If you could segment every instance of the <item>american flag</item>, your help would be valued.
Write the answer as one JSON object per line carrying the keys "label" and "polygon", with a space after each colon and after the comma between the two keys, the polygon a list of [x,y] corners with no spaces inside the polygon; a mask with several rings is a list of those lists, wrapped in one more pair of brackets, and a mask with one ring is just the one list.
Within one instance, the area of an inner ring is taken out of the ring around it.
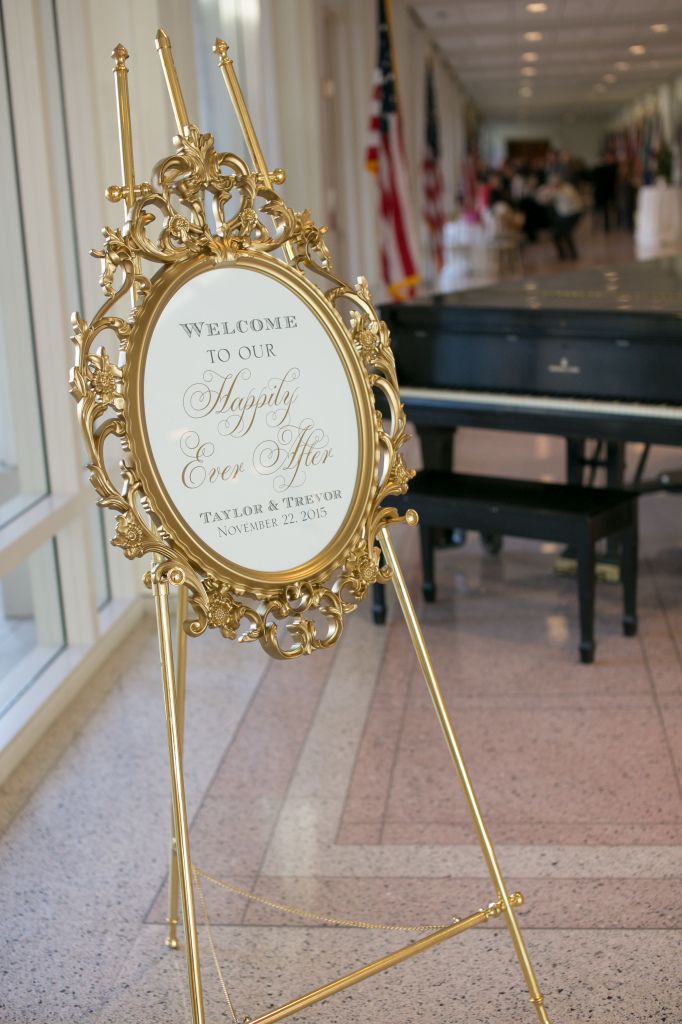
{"label": "american flag", "polygon": [[433,269],[437,272],[443,267],[443,229],[444,225],[443,202],[443,182],[440,163],[439,135],[436,110],[435,88],[432,62],[428,62],[426,70],[426,120],[425,149],[422,165],[424,198],[423,215],[428,227],[430,252]]}
{"label": "american flag", "polygon": [[367,153],[367,168],[376,175],[379,195],[379,240],[382,277],[393,299],[400,300],[414,294],[414,288],[420,279],[417,267],[417,247],[409,185],[408,170],[399,111],[389,26],[387,16],[390,0],[378,0],[379,43],[370,121],[370,137]]}

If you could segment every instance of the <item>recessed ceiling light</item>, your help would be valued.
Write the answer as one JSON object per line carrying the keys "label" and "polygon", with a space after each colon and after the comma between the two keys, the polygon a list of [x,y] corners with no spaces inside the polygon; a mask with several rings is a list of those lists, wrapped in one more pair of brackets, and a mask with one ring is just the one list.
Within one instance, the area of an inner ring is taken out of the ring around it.
{"label": "recessed ceiling light", "polygon": [[548,7],[547,3],[536,2],[531,3],[527,3],[526,8],[529,13],[543,13],[547,11]]}
{"label": "recessed ceiling light", "polygon": [[634,55],[638,56],[643,55],[646,51],[646,47],[640,44],[636,44],[629,47],[629,52]]}
{"label": "recessed ceiling light", "polygon": [[529,86],[522,86],[518,91],[520,96],[525,97],[523,98],[528,98],[532,97],[534,93],[532,88]]}
{"label": "recessed ceiling light", "polygon": [[630,66],[629,63],[623,61],[619,61],[614,64],[615,69],[622,72],[628,70]]}
{"label": "recessed ceiling light", "polygon": [[524,39],[529,42],[538,42],[542,41],[543,36],[541,32],[537,31],[529,31],[524,33]]}
{"label": "recessed ceiling light", "polygon": [[613,83],[617,81],[617,76],[612,73],[608,73],[603,76],[603,80],[608,83]]}
{"label": "recessed ceiling light", "polygon": [[668,25],[663,23],[657,23],[650,26],[651,30],[655,33],[665,33],[669,31]]}
{"label": "recessed ceiling light", "polygon": [[531,63],[535,62],[539,60],[539,54],[536,52],[530,51],[522,53],[521,58],[524,62]]}
{"label": "recessed ceiling light", "polygon": [[537,75],[537,69],[531,66],[523,66],[520,71],[521,75],[528,77],[532,77]]}

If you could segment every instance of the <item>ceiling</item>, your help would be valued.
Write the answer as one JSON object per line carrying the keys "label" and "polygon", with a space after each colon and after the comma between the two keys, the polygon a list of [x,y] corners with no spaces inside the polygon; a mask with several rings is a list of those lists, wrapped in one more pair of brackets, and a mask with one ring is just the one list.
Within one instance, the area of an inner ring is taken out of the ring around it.
{"label": "ceiling", "polygon": [[[545,13],[529,13],[526,0],[411,0],[411,7],[434,39],[483,117],[541,118],[552,115],[604,117],[682,72],[682,0],[547,0]],[[523,37],[526,32],[542,32],[541,41],[528,41]],[[628,50],[631,45],[645,46],[645,54],[634,55]],[[523,66],[535,68],[536,75],[525,77],[520,73]],[[667,24],[668,32],[653,32],[652,24]],[[535,62],[522,60],[527,51],[538,55]],[[532,96],[521,96],[518,91],[525,86],[532,89]],[[616,76],[613,82],[603,81],[604,74]],[[617,62],[625,62],[629,67],[618,69]]]}

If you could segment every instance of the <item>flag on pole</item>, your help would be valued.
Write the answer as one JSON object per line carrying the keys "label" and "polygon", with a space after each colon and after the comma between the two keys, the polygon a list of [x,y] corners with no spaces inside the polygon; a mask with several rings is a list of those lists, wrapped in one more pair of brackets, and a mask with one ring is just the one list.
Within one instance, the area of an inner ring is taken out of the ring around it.
{"label": "flag on pole", "polygon": [[417,247],[406,157],[397,95],[396,72],[393,58],[388,17],[390,0],[378,0],[378,62],[375,71],[370,122],[370,137],[367,152],[367,167],[377,178],[379,205],[378,226],[382,277],[392,297],[399,301],[414,294],[414,288],[420,279],[417,267]]}
{"label": "flag on pole", "polygon": [[443,265],[443,231],[444,225],[443,202],[443,182],[441,170],[439,136],[436,108],[435,87],[432,62],[429,60],[426,67],[426,116],[425,147],[422,165],[423,179],[423,213],[428,229],[431,260],[433,270],[438,273]]}

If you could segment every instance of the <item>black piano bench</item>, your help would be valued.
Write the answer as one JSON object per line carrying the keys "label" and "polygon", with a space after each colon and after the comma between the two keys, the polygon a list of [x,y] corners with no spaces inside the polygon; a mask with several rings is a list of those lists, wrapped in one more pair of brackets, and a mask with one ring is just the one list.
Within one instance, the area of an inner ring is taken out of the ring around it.
{"label": "black piano bench", "polygon": [[[636,600],[638,545],[637,522],[637,494],[627,491],[471,475],[437,470],[422,470],[412,481],[409,494],[397,501],[402,512],[411,506],[419,512],[424,596],[427,601],[435,601],[434,564],[434,530],[458,528],[569,544],[576,552],[581,637],[579,650],[581,662],[590,663],[594,660],[595,545],[600,539],[613,537],[619,541],[624,603],[623,628],[625,635],[634,636],[637,629]],[[375,586],[373,610],[375,622],[383,622],[386,617],[382,584]]]}

